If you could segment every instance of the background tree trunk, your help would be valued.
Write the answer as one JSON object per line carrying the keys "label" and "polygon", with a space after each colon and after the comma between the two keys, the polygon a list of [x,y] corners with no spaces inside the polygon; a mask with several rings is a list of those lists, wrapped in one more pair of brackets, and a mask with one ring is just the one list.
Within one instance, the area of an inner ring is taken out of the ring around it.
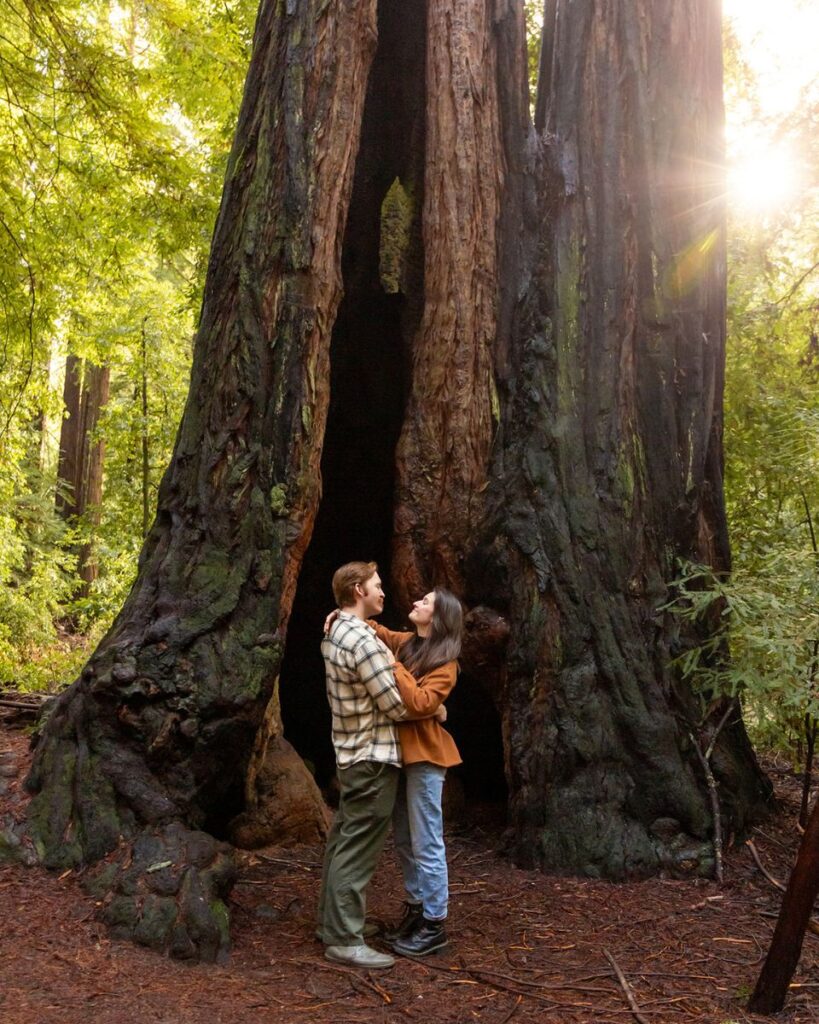
{"label": "background tree trunk", "polygon": [[[268,749],[281,749],[277,678],[289,739],[320,768],[329,748],[318,637],[333,568],[354,557],[378,557],[402,605],[439,581],[456,588],[470,607],[465,665],[449,718],[473,776],[473,795],[508,794],[511,849],[521,863],[616,877],[668,865],[708,871],[710,816],[706,788],[687,738],[696,703],[668,662],[690,640],[662,610],[680,557],[728,566],[721,468],[721,400],[724,330],[720,24],[716,0],[549,4],[536,132],[529,120],[523,6],[518,0],[264,1],[213,245],[188,403],[132,594],[78,682],[57,701],[43,729],[32,774],[32,831],[45,864],[58,866],[96,861],[126,837],[118,858],[97,877],[113,927],[180,956],[216,956],[227,944],[224,896],[234,872],[229,851],[201,830],[224,837],[233,816],[256,803],[251,791]],[[724,734],[713,757],[729,827],[738,829],[768,796],[740,723]]]}
{"label": "background tree trunk", "polygon": [[105,446],[104,440],[96,435],[101,413],[109,399],[110,367],[86,363],[83,380],[80,436],[81,458],[80,462],[81,474],[76,514],[84,517],[91,536],[80,546],[78,570],[82,583],[78,595],[86,599],[90,594],[91,586],[98,574],[98,566],[95,553],[93,530],[101,522],[101,511]]}
{"label": "background tree trunk", "polygon": [[141,448],[141,471],[140,475],[141,483],[142,511],[142,536],[146,537],[150,526],[150,502],[149,498],[150,476],[148,400],[148,361],[146,328],[147,316],[142,320],[140,353],[141,359],[141,371],[139,393],[142,417],[140,434]]}
{"label": "background tree trunk", "polygon": [[57,478],[56,507],[61,516],[66,519],[76,515],[81,476],[81,411],[82,375],[82,360],[70,352],[66,361],[63,395],[64,412],[61,424]]}
{"label": "background tree trunk", "polygon": [[[69,353],[67,357],[63,395],[64,417],[61,426],[56,507],[61,516],[70,522],[84,516],[89,530],[100,524],[105,444],[103,438],[95,437],[102,409],[108,401],[110,372],[108,366],[98,366]],[[98,575],[98,568],[94,554],[93,536],[78,548],[78,574],[82,582],[77,591],[78,597],[89,597],[91,585]]]}

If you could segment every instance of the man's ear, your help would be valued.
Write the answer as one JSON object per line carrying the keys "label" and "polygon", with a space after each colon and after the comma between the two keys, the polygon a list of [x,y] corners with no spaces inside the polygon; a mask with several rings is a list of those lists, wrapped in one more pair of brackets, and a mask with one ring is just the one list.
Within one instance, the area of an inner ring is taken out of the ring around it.
{"label": "man's ear", "polygon": [[366,596],[362,584],[357,583],[354,587],[355,591],[358,596],[362,597]]}

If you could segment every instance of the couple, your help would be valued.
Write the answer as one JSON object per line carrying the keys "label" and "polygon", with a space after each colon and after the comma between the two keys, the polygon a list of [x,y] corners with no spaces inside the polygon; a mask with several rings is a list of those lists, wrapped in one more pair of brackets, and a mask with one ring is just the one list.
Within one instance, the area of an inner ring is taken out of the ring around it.
{"label": "couple", "polygon": [[338,609],[327,617],[322,645],[340,790],[339,805],[326,847],[318,912],[318,931],[329,960],[369,968],[392,967],[393,958],[366,945],[363,938],[378,931],[365,923],[365,891],[375,869],[392,819],[407,896],[402,920],[382,937],[397,953],[419,957],[440,950],[447,944],[444,923],[447,914],[448,888],[441,801],[445,770],[461,761],[452,737],[440,726],[447,716],[443,704],[456,682],[462,627],[462,609],[457,597],[439,587],[415,602],[409,616],[416,633],[393,632],[370,620],[383,610],[384,594],[376,563],[350,562],[335,571],[332,586]]}

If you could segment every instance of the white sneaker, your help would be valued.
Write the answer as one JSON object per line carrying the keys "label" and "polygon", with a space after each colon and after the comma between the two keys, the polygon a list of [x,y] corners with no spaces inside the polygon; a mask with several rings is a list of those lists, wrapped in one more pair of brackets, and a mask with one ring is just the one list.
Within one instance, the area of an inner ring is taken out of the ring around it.
{"label": "white sneaker", "polygon": [[395,962],[393,957],[379,952],[362,943],[358,945],[348,946],[327,946],[325,950],[325,957],[329,960],[355,967],[359,967],[371,969],[384,969],[392,967]]}

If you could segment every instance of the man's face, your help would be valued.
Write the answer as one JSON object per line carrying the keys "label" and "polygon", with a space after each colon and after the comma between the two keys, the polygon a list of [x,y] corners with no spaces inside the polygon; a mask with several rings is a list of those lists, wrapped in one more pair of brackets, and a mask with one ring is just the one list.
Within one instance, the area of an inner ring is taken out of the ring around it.
{"label": "man's face", "polygon": [[363,611],[365,617],[372,617],[378,615],[383,611],[384,603],[384,593],[381,580],[379,575],[376,571],[365,583],[357,585],[356,589],[359,595],[363,600],[364,604]]}

